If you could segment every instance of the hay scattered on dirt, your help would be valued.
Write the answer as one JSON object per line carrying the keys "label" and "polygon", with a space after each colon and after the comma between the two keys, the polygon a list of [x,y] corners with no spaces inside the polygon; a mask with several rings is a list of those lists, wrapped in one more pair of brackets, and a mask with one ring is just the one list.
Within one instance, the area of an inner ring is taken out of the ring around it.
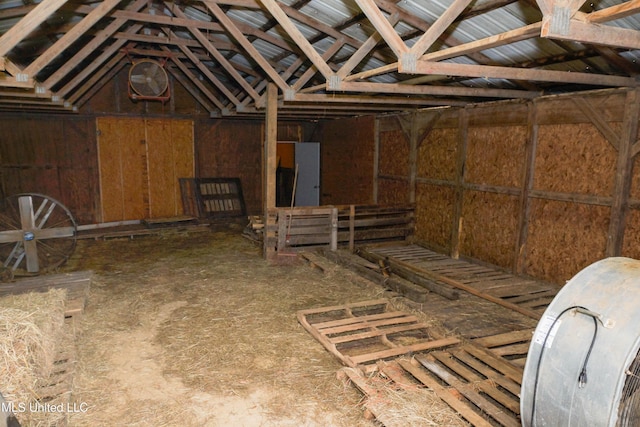
{"label": "hay scattered on dirt", "polygon": [[[28,408],[42,398],[40,394],[41,387],[46,385],[53,371],[59,343],[65,338],[64,323],[64,313],[66,290],[60,289],[53,289],[45,293],[30,293],[0,297],[0,357],[3,363],[0,364],[1,391],[8,402],[13,402],[16,408]],[[15,415],[23,425],[40,425],[46,417],[47,423],[64,414],[50,415],[26,410]]]}

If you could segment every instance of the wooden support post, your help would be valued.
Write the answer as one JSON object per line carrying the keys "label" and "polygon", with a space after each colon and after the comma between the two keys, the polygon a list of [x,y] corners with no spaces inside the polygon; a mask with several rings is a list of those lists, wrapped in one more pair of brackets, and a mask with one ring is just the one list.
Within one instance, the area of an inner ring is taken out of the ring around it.
{"label": "wooden support post", "polygon": [[606,250],[606,257],[621,256],[624,237],[633,166],[633,157],[632,155],[633,145],[638,138],[638,124],[640,109],[640,92],[636,89],[630,89],[627,93],[625,101],[625,109],[623,125],[621,134],[617,160],[615,183],[613,199]]}
{"label": "wooden support post", "polygon": [[355,205],[350,205],[349,218],[349,250],[353,253],[355,249]]}
{"label": "wooden support post", "polygon": [[330,216],[331,229],[330,242],[330,251],[337,251],[338,235],[338,208],[332,208]]}
{"label": "wooden support post", "polygon": [[270,218],[268,214],[269,210],[275,208],[276,204],[276,170],[277,166],[276,162],[277,154],[277,109],[278,93],[277,86],[272,83],[267,84],[266,97],[265,126],[265,136],[263,156],[263,207],[265,219],[265,230],[263,250],[263,256],[267,259],[273,259],[276,255],[275,248],[269,246],[268,242],[270,241],[266,233],[269,228],[269,224]]}
{"label": "wooden support post", "polygon": [[452,230],[451,235],[451,257],[456,259],[459,258],[460,246],[460,241],[464,219],[462,213],[464,190],[464,178],[468,136],[468,110],[464,108],[459,111],[459,131],[457,155],[458,155],[457,162],[455,184],[455,196],[453,210]]}
{"label": "wooden support post", "polygon": [[533,188],[534,179],[535,161],[538,139],[537,106],[534,100],[528,104],[528,124],[525,158],[522,167],[522,184],[519,203],[519,216],[514,258],[512,270],[515,274],[525,274],[526,246],[531,206],[531,200],[530,196]]}
{"label": "wooden support post", "polygon": [[373,203],[377,205],[378,203],[379,181],[379,166],[380,144],[380,119],[376,118],[374,121],[374,147],[373,170]]}
{"label": "wooden support post", "polygon": [[409,203],[414,204],[416,201],[416,186],[417,170],[418,148],[419,141],[418,138],[418,117],[416,112],[411,115],[411,120],[409,136]]}

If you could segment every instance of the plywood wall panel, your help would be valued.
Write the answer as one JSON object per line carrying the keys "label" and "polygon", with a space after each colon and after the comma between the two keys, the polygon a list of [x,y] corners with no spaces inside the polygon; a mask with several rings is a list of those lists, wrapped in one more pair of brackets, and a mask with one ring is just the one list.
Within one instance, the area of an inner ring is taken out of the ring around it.
{"label": "plywood wall panel", "polygon": [[562,285],[582,269],[605,256],[606,238],[608,231],[610,208],[608,207],[535,199],[532,204],[528,239],[526,249],[526,273]]}
{"label": "plywood wall panel", "polygon": [[462,230],[460,240],[460,254],[485,261],[507,269],[512,267],[514,257],[513,253],[518,230],[519,197],[502,194],[474,191],[465,191],[463,196],[462,217]]}
{"label": "plywood wall panel", "polygon": [[418,149],[418,154],[417,173],[418,177],[440,180],[446,180],[450,181],[455,180],[458,149],[458,130],[449,128],[442,129],[438,128],[431,131],[421,143]]}
{"label": "plywood wall panel", "polygon": [[150,119],[146,121],[147,158],[148,166],[149,194],[149,207],[148,218],[164,218],[183,214],[179,182],[179,177],[193,177],[193,135],[192,130],[193,126],[191,121],[181,120]]}
{"label": "plywood wall panel", "polygon": [[545,125],[539,127],[534,180],[534,189],[566,193],[576,193],[603,196],[611,196],[613,190],[617,153],[592,124],[564,124],[562,125]]}
{"label": "plywood wall panel", "polygon": [[378,204],[384,206],[388,206],[405,205],[409,203],[409,186],[408,182],[384,179],[380,179],[378,186]]}
{"label": "plywood wall panel", "polygon": [[385,175],[408,176],[409,172],[409,143],[402,130],[395,130],[397,131],[381,132],[380,137],[379,166],[379,174]]}
{"label": "plywood wall panel", "polygon": [[451,245],[451,235],[455,197],[455,192],[453,188],[444,186],[440,186],[418,183],[416,193],[416,211],[415,220],[416,224],[415,235],[418,239],[428,243],[432,246],[441,248],[445,252],[449,252]]}
{"label": "plywood wall panel", "polygon": [[465,166],[465,181],[471,183],[520,188],[522,186],[523,170],[525,159],[525,150],[527,138],[527,128],[523,126],[503,126],[499,127],[473,127],[468,130],[468,137],[467,156]]}
{"label": "plywood wall panel", "polygon": [[171,217],[176,215],[175,180],[173,163],[172,128],[170,120],[146,120],[147,161],[148,173],[149,210],[146,217],[151,218]]}

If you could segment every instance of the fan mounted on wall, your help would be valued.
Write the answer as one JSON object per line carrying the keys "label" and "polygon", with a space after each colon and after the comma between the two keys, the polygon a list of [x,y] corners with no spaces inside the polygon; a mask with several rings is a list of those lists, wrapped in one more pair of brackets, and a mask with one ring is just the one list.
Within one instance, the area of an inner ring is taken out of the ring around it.
{"label": "fan mounted on wall", "polygon": [[141,59],[133,63],[129,71],[129,95],[132,100],[151,100],[165,102],[170,98],[170,92],[168,76],[164,64],[152,59]]}

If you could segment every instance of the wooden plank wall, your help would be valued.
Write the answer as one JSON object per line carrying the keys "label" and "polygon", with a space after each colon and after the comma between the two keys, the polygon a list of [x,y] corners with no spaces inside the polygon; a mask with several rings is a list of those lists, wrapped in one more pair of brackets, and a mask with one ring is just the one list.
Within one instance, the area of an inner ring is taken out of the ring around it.
{"label": "wooden plank wall", "polygon": [[[196,177],[240,177],[248,215],[262,215],[262,146],[264,139],[264,123],[259,121],[231,120],[227,119],[217,120],[197,120],[195,137],[196,145]],[[278,125],[278,140],[287,141],[303,141],[307,134],[306,124],[294,122],[289,123],[283,122]]]}
{"label": "wooden plank wall", "polygon": [[374,153],[374,116],[325,122],[321,127],[321,167],[322,187],[321,204],[373,204],[373,181],[372,177]]}
{"label": "wooden plank wall", "polygon": [[0,117],[0,185],[0,198],[24,192],[40,193],[54,198],[66,205],[80,223],[95,223],[97,209],[99,205],[98,165],[95,141],[95,118],[64,116],[64,120],[55,116],[34,116],[5,114]]}
{"label": "wooden plank wall", "polygon": [[[633,167],[629,194],[616,209],[616,193],[622,191],[618,156],[618,146],[623,146],[625,129],[634,135],[627,138],[632,143],[637,140],[637,114],[634,120],[625,120],[625,111],[633,113],[637,97],[622,90],[585,93],[578,96],[550,96],[527,102],[503,102],[460,109],[447,109],[440,112],[426,111],[416,116],[408,115],[379,117],[378,200],[391,201],[411,199],[410,183],[415,183],[416,221],[416,237],[439,251],[480,260],[517,272],[562,284],[583,268],[609,254],[640,258],[640,167]],[[425,131],[411,154],[407,130],[411,121],[419,121]],[[624,237],[621,250],[615,250],[615,233]],[[417,158],[414,178],[408,159]],[[631,156],[640,151],[638,144],[630,147]]]}

